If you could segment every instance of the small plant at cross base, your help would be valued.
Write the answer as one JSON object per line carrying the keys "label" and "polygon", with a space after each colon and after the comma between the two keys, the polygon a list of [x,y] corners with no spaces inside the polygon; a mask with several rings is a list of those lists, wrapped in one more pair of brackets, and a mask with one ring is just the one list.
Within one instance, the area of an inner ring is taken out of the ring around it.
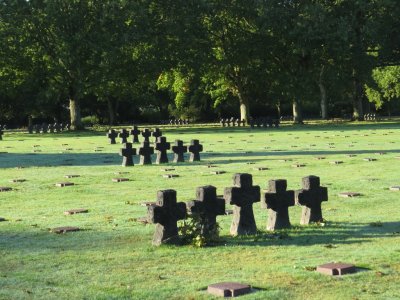
{"label": "small plant at cross base", "polygon": [[217,222],[213,227],[206,230],[204,228],[205,226],[200,216],[194,213],[191,217],[183,221],[179,225],[179,234],[182,238],[182,243],[192,245],[196,247],[204,247],[213,244],[217,243],[219,240],[219,230],[220,228]]}

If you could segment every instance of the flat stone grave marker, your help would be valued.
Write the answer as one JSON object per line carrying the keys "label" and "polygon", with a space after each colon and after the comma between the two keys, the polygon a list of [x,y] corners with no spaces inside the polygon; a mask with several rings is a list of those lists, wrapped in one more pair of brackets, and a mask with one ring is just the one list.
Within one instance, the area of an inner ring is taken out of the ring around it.
{"label": "flat stone grave marker", "polygon": [[180,176],[177,174],[163,174],[162,176],[165,178],[176,178]]}
{"label": "flat stone grave marker", "polygon": [[61,183],[56,183],[55,186],[57,187],[61,187],[72,186],[75,184],[71,182],[59,182]]}
{"label": "flat stone grave marker", "polygon": [[67,226],[63,227],[58,227],[51,229],[51,232],[58,234],[64,234],[64,233],[80,231],[80,228],[78,227]]}
{"label": "flat stone grave marker", "polygon": [[112,182],[122,182],[129,181],[129,179],[127,178],[114,178],[113,177]]}
{"label": "flat stone grave marker", "polygon": [[333,276],[349,274],[354,273],[356,272],[356,268],[355,265],[343,263],[326,263],[328,264],[324,264],[317,267],[316,271],[322,274],[324,274]]}
{"label": "flat stone grave marker", "polygon": [[375,161],[378,159],[372,158],[365,158],[362,160],[370,162]]}
{"label": "flat stone grave marker", "polygon": [[4,218],[2,217],[0,217],[0,218],[0,222],[8,221]]}
{"label": "flat stone grave marker", "polygon": [[0,192],[5,192],[10,191],[13,189],[10,187],[1,187],[0,185]]}
{"label": "flat stone grave marker", "polygon": [[252,169],[259,171],[269,170],[269,168],[267,167],[255,167]]}
{"label": "flat stone grave marker", "polygon": [[215,296],[224,297],[236,297],[242,295],[247,294],[251,292],[251,287],[252,286],[234,282],[223,282],[214,284],[208,286],[207,291],[209,293]]}
{"label": "flat stone grave marker", "polygon": [[328,163],[338,165],[339,164],[343,164],[343,161],[331,161]]}
{"label": "flat stone grave marker", "polygon": [[289,206],[294,206],[295,202],[295,194],[294,190],[286,190],[287,186],[287,181],[283,179],[279,179],[277,180],[269,180],[268,185],[268,190],[263,192],[261,202],[261,207],[268,210],[267,230],[273,231],[278,229],[289,228],[291,227],[288,210]]}
{"label": "flat stone grave marker", "polygon": [[385,152],[377,152],[374,154],[379,155],[384,155],[387,153]]}
{"label": "flat stone grave marker", "polygon": [[143,141],[145,142],[142,142],[141,146],[139,149],[138,153],[140,157],[140,163],[141,165],[145,165],[152,164],[151,155],[154,154],[154,147],[150,147],[150,143],[147,141]]}
{"label": "flat stone grave marker", "polygon": [[183,146],[183,141],[181,140],[176,140],[174,146],[172,146],[172,150],[174,153],[174,158],[173,162],[175,163],[180,162],[184,162],[184,153],[188,152],[187,151],[187,146]]}
{"label": "flat stone grave marker", "polygon": [[204,166],[207,168],[213,168],[218,166],[215,165],[209,164]]}
{"label": "flat stone grave marker", "polygon": [[253,186],[252,175],[245,173],[236,173],[233,177],[233,182],[234,186],[232,187],[225,188],[224,193],[224,197],[225,201],[230,203],[233,207],[234,214],[230,230],[231,235],[240,235],[255,234],[257,231],[253,210],[253,203],[260,201],[260,186]]}
{"label": "flat stone grave marker", "polygon": [[350,157],[355,157],[358,155],[354,154],[348,154],[345,156]]}
{"label": "flat stone grave marker", "polygon": [[292,161],[292,159],[280,159],[277,161],[281,162],[285,162]]}
{"label": "flat stone grave marker", "polygon": [[65,215],[70,215],[84,213],[88,213],[89,210],[88,209],[80,208],[78,209],[73,209],[65,211],[64,212]]}
{"label": "flat stone grave marker", "polygon": [[63,176],[68,179],[72,178],[76,178],[80,177],[80,175],[74,174],[71,174]]}
{"label": "flat stone grave marker", "polygon": [[296,204],[303,206],[300,224],[304,225],[308,224],[312,222],[319,222],[323,220],[321,206],[322,201],[328,201],[328,192],[326,187],[320,187],[320,178],[316,176],[310,175],[312,176],[302,177],[302,189],[295,191]]}
{"label": "flat stone grave marker", "polygon": [[174,168],[162,168],[161,170],[166,172],[170,171],[174,171],[176,169]]}
{"label": "flat stone grave marker", "polygon": [[294,168],[299,168],[304,167],[307,165],[298,163],[296,164],[295,164],[290,165]]}
{"label": "flat stone grave marker", "polygon": [[146,201],[148,202],[141,202],[140,205],[146,207],[153,205],[154,205],[157,203],[153,201],[152,202]]}
{"label": "flat stone grave marker", "polygon": [[11,180],[10,181],[10,182],[15,183],[21,183],[26,181],[26,179],[13,179]]}
{"label": "flat stone grave marker", "polygon": [[314,158],[317,160],[322,160],[326,158],[327,157],[319,156]]}
{"label": "flat stone grave marker", "polygon": [[119,175],[128,174],[131,172],[123,171],[117,171],[119,172],[114,172],[115,175]]}
{"label": "flat stone grave marker", "polygon": [[200,152],[204,151],[203,150],[203,145],[201,145],[197,139],[192,139],[194,140],[191,140],[188,150],[190,153],[190,157],[189,161],[191,162],[196,161],[200,161]]}
{"label": "flat stone grave marker", "polygon": [[171,143],[167,142],[166,137],[158,136],[160,137],[157,137],[155,145],[155,150],[157,151],[156,164],[160,164],[167,163],[169,162],[167,152],[170,148],[170,144]]}
{"label": "flat stone grave marker", "polygon": [[217,175],[224,174],[227,172],[222,170],[221,170],[217,170],[215,171],[211,171],[210,174]]}
{"label": "flat stone grave marker", "polygon": [[349,198],[352,197],[356,197],[361,196],[361,193],[355,192],[342,192],[338,194],[341,197]]}
{"label": "flat stone grave marker", "polygon": [[247,165],[252,165],[256,163],[253,162],[246,162]]}
{"label": "flat stone grave marker", "polygon": [[156,224],[156,227],[152,243],[157,246],[158,246],[164,243],[178,243],[179,241],[177,222],[178,220],[185,219],[187,212],[185,203],[181,202],[177,202],[176,194],[176,190],[162,190],[157,192],[157,199],[156,204],[148,206],[148,219],[149,223]]}
{"label": "flat stone grave marker", "polygon": [[391,186],[389,189],[392,191],[400,191],[400,186]]}

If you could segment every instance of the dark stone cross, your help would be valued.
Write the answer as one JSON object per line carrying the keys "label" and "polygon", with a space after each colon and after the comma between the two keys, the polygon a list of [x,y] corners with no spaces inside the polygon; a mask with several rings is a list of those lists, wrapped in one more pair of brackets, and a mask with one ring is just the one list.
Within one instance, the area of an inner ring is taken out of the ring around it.
{"label": "dark stone cross", "polygon": [[52,124],[48,124],[48,132],[53,133],[54,133],[54,125]]}
{"label": "dark stone cross", "polygon": [[181,140],[176,140],[174,146],[172,146],[172,150],[174,153],[174,158],[173,162],[177,163],[178,162],[184,162],[184,153],[188,152],[187,151],[187,146],[183,146],[183,141]]}
{"label": "dark stone cross", "polygon": [[224,193],[224,200],[234,206],[233,212],[234,213],[230,231],[231,235],[236,235],[255,234],[257,230],[252,207],[253,203],[260,201],[260,186],[253,186],[251,174],[243,173],[238,173],[233,176],[234,187],[225,188]]}
{"label": "dark stone cross", "polygon": [[129,136],[129,132],[125,129],[121,129],[119,134],[118,135],[120,139],[121,137],[121,143],[123,144],[127,143],[127,139]]}
{"label": "dark stone cross", "polygon": [[268,191],[263,192],[261,203],[261,208],[268,208],[268,215],[267,230],[273,230],[286,228],[290,228],[291,225],[289,220],[288,207],[290,206],[294,206],[295,202],[295,192],[292,190],[287,191],[287,181],[283,179],[276,180],[269,180],[268,185]]}
{"label": "dark stone cross", "polygon": [[176,194],[176,190],[163,190],[157,192],[157,200],[155,204],[148,206],[148,214],[147,218],[149,223],[152,223],[156,224],[156,229],[153,238],[153,245],[159,246],[163,243],[178,243],[179,241],[177,223],[177,221],[186,218],[186,207],[185,203],[181,202],[177,203]]}
{"label": "dark stone cross", "polygon": [[211,236],[216,232],[216,217],[219,215],[225,215],[225,199],[217,197],[216,187],[210,185],[208,186],[198,187],[196,190],[196,200],[191,201],[186,204],[188,209],[193,215],[197,215],[200,217],[201,227],[201,232],[206,236]]}
{"label": "dark stone cross", "polygon": [[140,160],[140,164],[143,165],[152,164],[151,157],[152,154],[154,154],[154,148],[152,147],[150,147],[150,143],[145,141],[144,141],[139,149]]}
{"label": "dark stone cross", "polygon": [[303,207],[301,219],[301,224],[308,224],[312,222],[319,222],[323,220],[321,207],[321,203],[328,200],[328,192],[326,187],[320,187],[320,178],[316,176],[312,176],[302,177],[302,183],[303,189],[295,191],[296,200],[296,204],[302,205]]}
{"label": "dark stone cross", "polygon": [[143,138],[144,136],[144,141],[146,142],[150,142],[149,139],[149,138],[151,135],[151,133],[149,129],[147,128],[143,130],[142,133]]}
{"label": "dark stone cross", "polygon": [[160,129],[159,128],[155,128],[154,130],[153,128],[152,135],[155,139],[156,143],[159,136],[160,138],[162,135],[162,133]]}
{"label": "dark stone cross", "polygon": [[110,144],[116,144],[115,138],[116,140],[117,135],[116,131],[114,129],[110,129],[112,130],[109,130],[106,136],[108,137]]}
{"label": "dark stone cross", "polygon": [[60,123],[56,122],[53,126],[54,126],[54,131],[58,133],[61,132],[61,127]]}
{"label": "dark stone cross", "polygon": [[161,136],[157,138],[157,141],[155,145],[155,150],[157,150],[157,153],[156,164],[168,163],[168,159],[167,152],[170,148],[170,143],[166,141],[166,137],[163,137]]}
{"label": "dark stone cross", "polygon": [[196,161],[200,161],[200,152],[204,151],[203,150],[203,146],[199,143],[199,140],[195,139],[196,140],[191,140],[190,146],[188,148],[189,152],[191,153],[189,161],[191,162]]}
{"label": "dark stone cross", "polygon": [[135,155],[136,155],[136,149],[134,148],[132,148],[132,143],[125,143],[122,149],[120,149],[120,156],[123,156],[123,159],[122,166],[133,166],[134,164],[132,156]]}
{"label": "dark stone cross", "polygon": [[131,142],[135,143],[139,143],[139,136],[141,132],[138,128],[137,126],[132,126],[132,129],[130,131],[131,136],[133,137],[133,141]]}

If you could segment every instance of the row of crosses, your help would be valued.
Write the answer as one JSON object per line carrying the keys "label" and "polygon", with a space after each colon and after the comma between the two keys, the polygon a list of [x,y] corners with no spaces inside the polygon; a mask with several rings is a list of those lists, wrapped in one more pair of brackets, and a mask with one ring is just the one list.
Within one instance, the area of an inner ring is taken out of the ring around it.
{"label": "row of crosses", "polygon": [[140,164],[143,165],[152,164],[151,154],[154,154],[154,150],[156,150],[157,156],[156,160],[156,164],[163,164],[169,162],[167,152],[170,148],[174,153],[173,163],[185,162],[184,153],[190,152],[190,156],[189,161],[192,162],[196,161],[200,161],[200,154],[203,150],[203,146],[195,139],[191,141],[189,146],[184,146],[182,140],[176,140],[174,145],[171,148],[171,144],[167,142],[166,137],[159,136],[155,144],[155,147],[151,147],[149,142],[147,141],[142,142],[141,147],[138,148],[138,154],[136,150],[136,149],[132,147],[132,143],[124,143],[123,147],[120,151],[120,154],[123,158],[122,166],[134,166],[133,156],[139,154],[140,160]]}
{"label": "row of crosses", "polygon": [[216,216],[225,214],[225,203],[233,204],[233,218],[230,230],[231,235],[247,235],[256,233],[257,229],[253,211],[253,203],[261,201],[261,207],[268,209],[267,230],[273,230],[287,228],[291,226],[287,209],[295,204],[302,206],[301,224],[306,224],[322,221],[321,203],[328,200],[327,187],[320,187],[320,178],[316,176],[309,176],[302,178],[302,190],[286,190],[288,181],[281,179],[268,181],[268,189],[261,194],[260,187],[253,185],[251,174],[243,173],[238,173],[233,176],[233,187],[225,188],[223,197],[218,197],[215,186],[205,186],[196,188],[196,200],[185,203],[177,201],[176,190],[165,190],[157,192],[157,201],[148,206],[147,222],[156,224],[156,229],[153,238],[153,245],[179,242],[177,221],[187,218],[188,214],[199,215],[203,234],[208,235],[216,224]]}
{"label": "row of crosses", "polygon": [[126,129],[121,129],[118,134],[114,129],[110,129],[106,135],[108,137],[110,144],[116,144],[116,139],[118,136],[121,140],[121,143],[124,144],[128,142],[128,137],[132,135],[132,143],[139,143],[139,138],[140,134],[144,139],[143,142],[150,142],[150,138],[151,136],[155,138],[156,142],[158,138],[162,136],[162,131],[158,128],[151,130],[147,128],[141,130],[136,126],[132,126],[132,127],[129,131]]}

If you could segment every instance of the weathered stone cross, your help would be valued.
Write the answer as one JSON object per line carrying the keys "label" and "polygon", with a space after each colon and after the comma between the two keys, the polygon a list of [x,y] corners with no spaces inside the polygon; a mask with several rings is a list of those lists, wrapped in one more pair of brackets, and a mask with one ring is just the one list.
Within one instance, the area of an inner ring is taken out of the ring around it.
{"label": "weathered stone cross", "polygon": [[231,235],[238,235],[255,234],[257,230],[252,207],[253,203],[260,201],[260,186],[253,186],[251,174],[243,173],[238,173],[233,176],[234,187],[225,188],[224,193],[224,200],[234,206],[233,213],[234,213],[230,231]]}
{"label": "weathered stone cross", "polygon": [[150,147],[150,143],[145,141],[143,142],[142,142],[141,146],[139,149],[140,160],[140,164],[143,165],[152,164],[151,155],[154,154],[154,148],[152,147]]}
{"label": "weathered stone cross", "polygon": [[117,134],[114,129],[112,129],[108,131],[107,136],[109,140],[110,144],[116,144],[116,141],[115,140],[117,136]]}
{"label": "weathered stone cross", "polygon": [[172,150],[174,153],[174,158],[173,162],[184,162],[184,153],[188,152],[187,151],[187,146],[183,146],[183,141],[181,140],[176,140],[174,146],[172,146]]}
{"label": "weathered stone cross", "polygon": [[176,194],[176,190],[163,190],[157,192],[157,200],[155,204],[148,206],[148,223],[156,223],[156,229],[153,238],[153,245],[159,246],[163,243],[178,243],[179,241],[177,223],[177,221],[186,218],[186,207],[185,203],[181,202],[177,203]]}
{"label": "weathered stone cross", "polygon": [[124,157],[123,158],[122,166],[132,166],[134,165],[132,156],[135,155],[136,155],[136,149],[134,148],[132,148],[132,143],[125,143],[122,149],[120,149],[120,155]]}
{"label": "weathered stone cross", "polygon": [[154,130],[153,128],[152,135],[155,139],[156,143],[159,136],[160,138],[162,135],[162,133],[160,129],[159,128],[155,128]]}
{"label": "weathered stone cross", "polygon": [[146,142],[150,142],[149,139],[149,138],[151,135],[151,131],[147,128],[143,130],[142,133],[143,138],[144,136],[144,141]]}
{"label": "weathered stone cross", "polygon": [[216,219],[217,215],[225,215],[225,200],[222,198],[218,198],[216,192],[216,187],[210,185],[208,186],[198,187],[196,190],[196,200],[191,201],[186,204],[189,211],[194,215],[198,215],[200,218],[202,228],[201,229],[202,233],[206,236],[211,236],[217,231],[216,224]]}
{"label": "weathered stone cross", "polygon": [[191,162],[196,161],[200,161],[200,152],[204,151],[203,150],[203,147],[200,143],[199,145],[199,140],[195,139],[196,140],[191,140],[190,146],[188,148],[189,152],[191,153],[189,161]]}
{"label": "weathered stone cross", "polygon": [[139,135],[141,132],[138,128],[137,126],[133,126],[131,130],[130,129],[130,133],[133,138],[132,142],[135,143],[139,143],[139,138],[138,140]]}
{"label": "weathered stone cross", "polygon": [[123,144],[127,143],[127,139],[129,136],[129,134],[127,130],[125,129],[121,129],[119,135],[118,135],[121,139],[121,143]]}
{"label": "weathered stone cross", "polygon": [[163,137],[161,136],[157,138],[157,141],[155,146],[155,150],[157,150],[157,153],[156,164],[168,163],[168,159],[167,152],[170,148],[170,143],[166,141],[166,137]]}
{"label": "weathered stone cross", "polygon": [[302,177],[302,183],[303,189],[295,191],[296,200],[296,204],[303,205],[301,220],[300,224],[308,224],[312,222],[319,222],[323,220],[321,207],[321,203],[328,200],[328,192],[326,187],[320,187],[320,178],[316,176],[312,176]]}
{"label": "weathered stone cross", "polygon": [[287,181],[283,179],[279,179],[277,180],[269,180],[268,185],[268,191],[263,192],[261,203],[261,208],[268,208],[268,213],[267,230],[273,230],[285,228],[290,228],[291,225],[289,220],[288,207],[290,206],[294,206],[295,202],[295,192],[292,190],[286,191],[287,185]]}

